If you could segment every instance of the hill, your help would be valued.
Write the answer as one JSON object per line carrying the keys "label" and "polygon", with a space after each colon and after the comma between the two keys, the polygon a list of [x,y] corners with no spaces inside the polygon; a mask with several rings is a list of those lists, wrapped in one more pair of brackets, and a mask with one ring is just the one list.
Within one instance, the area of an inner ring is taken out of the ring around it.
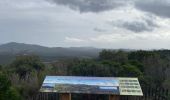
{"label": "hill", "polygon": [[3,64],[11,62],[15,57],[15,56],[20,55],[29,55],[31,54],[40,56],[41,59],[45,62],[54,61],[58,59],[67,58],[72,58],[76,57],[81,58],[93,58],[98,57],[99,52],[103,49],[99,49],[91,47],[71,47],[67,48],[61,47],[46,47],[38,45],[27,44],[21,43],[12,42],[10,43],[0,45],[0,64]]}

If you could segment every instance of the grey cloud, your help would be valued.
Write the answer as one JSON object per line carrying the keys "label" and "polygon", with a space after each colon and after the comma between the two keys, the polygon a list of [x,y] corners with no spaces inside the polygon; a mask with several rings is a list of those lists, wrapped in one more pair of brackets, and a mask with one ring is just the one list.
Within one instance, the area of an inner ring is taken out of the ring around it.
{"label": "grey cloud", "polygon": [[169,0],[146,0],[142,1],[144,0],[141,1],[137,0],[139,1],[135,2],[135,7],[140,10],[147,12],[152,13],[159,16],[166,17],[170,17],[170,2],[167,1]]}
{"label": "grey cloud", "polygon": [[133,32],[138,33],[146,31],[153,31],[154,29],[160,27],[156,24],[158,23],[156,23],[152,20],[148,18],[143,18],[142,20],[144,21],[130,21],[132,22],[128,21],[120,21],[112,22],[112,25],[117,27],[124,28]]}
{"label": "grey cloud", "polygon": [[148,26],[149,27],[156,28],[160,26],[155,22],[157,20],[153,17],[149,17],[151,18],[143,18],[143,19],[146,23]]}
{"label": "grey cloud", "polygon": [[138,9],[142,11],[148,12],[159,16],[166,17],[170,17],[170,0],[46,0],[54,3],[55,3],[59,5],[63,5],[67,6],[72,9],[75,10],[77,10],[83,13],[84,12],[101,12],[111,10],[115,8],[121,7],[131,4],[129,5],[133,5],[134,4],[136,9]]}
{"label": "grey cloud", "polygon": [[98,29],[97,27],[93,29],[94,31],[99,32],[106,32],[107,30],[99,28]]}
{"label": "grey cloud", "polygon": [[145,31],[151,31],[154,29],[152,28],[147,27],[144,23],[143,23],[135,21],[136,22],[126,22],[121,25],[123,28],[124,26],[124,28],[137,33]]}
{"label": "grey cloud", "polygon": [[100,12],[114,9],[115,8],[122,6],[126,4],[125,2],[129,0],[124,1],[126,0],[47,0],[53,2],[60,5],[65,5],[74,10],[79,10],[81,12]]}

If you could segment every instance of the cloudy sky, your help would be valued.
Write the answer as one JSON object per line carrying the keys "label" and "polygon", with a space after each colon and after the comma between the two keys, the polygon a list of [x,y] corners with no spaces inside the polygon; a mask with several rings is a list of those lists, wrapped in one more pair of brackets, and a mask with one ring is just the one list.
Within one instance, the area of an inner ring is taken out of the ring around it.
{"label": "cloudy sky", "polygon": [[113,48],[142,49],[170,49],[170,0],[0,0],[0,44],[10,42],[15,42],[44,45],[42,46],[57,47],[79,47],[86,46],[102,48]]}

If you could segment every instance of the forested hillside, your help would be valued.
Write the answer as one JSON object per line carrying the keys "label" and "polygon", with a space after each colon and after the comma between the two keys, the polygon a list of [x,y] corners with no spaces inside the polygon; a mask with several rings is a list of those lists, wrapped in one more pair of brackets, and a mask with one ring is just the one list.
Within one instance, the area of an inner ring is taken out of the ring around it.
{"label": "forested hillside", "polygon": [[40,87],[45,76],[46,75],[61,75],[84,76],[89,76],[112,77],[138,77],[142,86],[155,87],[160,87],[170,89],[170,50],[161,50],[145,51],[141,50],[137,51],[122,51],[102,50],[97,58],[90,59],[88,58],[80,59],[78,58],[57,60],[56,62],[52,62],[47,64],[42,63],[39,57],[34,55],[21,55],[16,57],[10,64],[6,65],[0,67],[0,100],[9,100],[7,97],[10,97],[10,100],[27,100],[31,100],[32,97],[37,94]]}
{"label": "forested hillside", "polygon": [[60,59],[71,58],[96,58],[101,50],[102,49],[99,49],[91,47],[68,47],[70,48],[62,47],[46,47],[37,45],[33,45],[29,44],[19,43],[12,42],[10,43],[0,45],[0,64],[6,64],[10,62],[15,59],[16,56],[21,55],[35,55],[39,56],[42,61],[45,62],[50,62],[55,61]]}

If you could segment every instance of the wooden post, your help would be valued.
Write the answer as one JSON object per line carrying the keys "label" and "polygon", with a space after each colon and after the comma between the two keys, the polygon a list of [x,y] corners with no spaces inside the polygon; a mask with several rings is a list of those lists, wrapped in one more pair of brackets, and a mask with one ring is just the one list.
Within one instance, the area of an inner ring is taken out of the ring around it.
{"label": "wooden post", "polygon": [[60,94],[60,100],[71,100],[71,94],[69,93],[62,93],[64,94]]}
{"label": "wooden post", "polygon": [[119,100],[119,96],[117,95],[109,95],[109,100]]}

